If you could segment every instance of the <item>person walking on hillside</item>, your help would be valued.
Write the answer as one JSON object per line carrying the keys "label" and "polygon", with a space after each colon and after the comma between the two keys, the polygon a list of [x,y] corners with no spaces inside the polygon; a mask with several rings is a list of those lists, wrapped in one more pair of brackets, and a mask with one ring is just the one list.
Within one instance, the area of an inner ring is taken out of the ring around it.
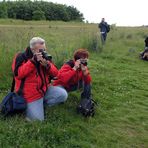
{"label": "person walking on hillside", "polygon": [[101,22],[99,23],[98,27],[100,30],[101,37],[102,45],[104,45],[106,41],[107,35],[107,34],[110,30],[110,24],[109,26],[107,22],[105,22],[105,18],[102,18]]}

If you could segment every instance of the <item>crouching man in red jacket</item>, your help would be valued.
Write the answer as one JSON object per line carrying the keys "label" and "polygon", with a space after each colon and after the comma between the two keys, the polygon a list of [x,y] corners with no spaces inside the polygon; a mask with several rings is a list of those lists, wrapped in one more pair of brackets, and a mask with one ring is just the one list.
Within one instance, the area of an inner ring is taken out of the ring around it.
{"label": "crouching man in red jacket", "polygon": [[79,88],[83,87],[83,92],[81,94],[81,98],[85,98],[89,99],[91,96],[91,87],[90,82],[91,84],[91,78],[87,65],[87,63],[89,55],[88,51],[85,49],[79,49],[75,51],[74,55],[74,59],[69,61],[62,66],[58,73],[57,80],[54,80],[54,86],[57,86],[62,87],[67,91],[73,91],[79,89]]}
{"label": "crouching man in red jacket", "polygon": [[54,86],[50,86],[50,78],[52,77],[56,77],[58,73],[58,70],[54,64],[52,63],[51,56],[47,55],[46,51],[45,40],[39,37],[35,37],[30,40],[30,45],[25,51],[25,52],[19,54],[14,58],[12,66],[12,69],[14,73],[15,81],[15,91],[18,92],[18,90],[22,89],[23,96],[26,100],[27,104],[26,115],[28,120],[44,120],[44,104],[49,105],[47,106],[52,106],[59,103],[64,102],[67,98],[67,93],[63,88]]}

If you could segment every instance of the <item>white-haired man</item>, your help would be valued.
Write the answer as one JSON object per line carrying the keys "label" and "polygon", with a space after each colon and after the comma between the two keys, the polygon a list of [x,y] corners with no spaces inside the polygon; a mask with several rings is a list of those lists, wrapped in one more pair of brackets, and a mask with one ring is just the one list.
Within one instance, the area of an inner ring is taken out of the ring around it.
{"label": "white-haired man", "polygon": [[50,58],[49,59],[42,53],[44,52],[45,53],[46,51],[45,40],[39,37],[35,37],[30,40],[30,45],[25,51],[25,52],[19,54],[15,57],[12,65],[12,69],[14,73],[15,81],[15,91],[18,92],[21,87],[23,95],[27,103],[26,115],[27,119],[32,120],[44,120],[44,105],[47,104],[48,106],[52,106],[59,103],[66,101],[67,97],[67,92],[62,88],[54,86],[52,86],[48,83],[50,82],[49,78],[52,77],[56,77],[58,73],[58,69],[56,67],[52,62]]}

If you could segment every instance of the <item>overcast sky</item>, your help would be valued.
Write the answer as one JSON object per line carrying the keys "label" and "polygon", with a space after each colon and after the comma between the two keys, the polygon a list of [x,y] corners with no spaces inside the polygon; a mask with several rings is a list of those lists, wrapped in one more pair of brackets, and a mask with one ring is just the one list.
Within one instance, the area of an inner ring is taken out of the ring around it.
{"label": "overcast sky", "polygon": [[68,5],[72,5],[76,7],[78,10],[84,14],[84,18],[90,22],[94,22],[96,23],[100,22],[101,18],[104,17],[109,24],[116,24],[119,26],[131,26],[148,25],[148,0],[46,0],[48,1],[55,2]]}

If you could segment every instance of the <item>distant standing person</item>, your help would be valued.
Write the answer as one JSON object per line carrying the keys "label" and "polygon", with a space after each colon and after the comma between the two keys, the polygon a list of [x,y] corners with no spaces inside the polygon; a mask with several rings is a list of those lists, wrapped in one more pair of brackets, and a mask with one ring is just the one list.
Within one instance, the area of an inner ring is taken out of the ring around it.
{"label": "distant standing person", "polygon": [[104,45],[107,37],[107,34],[110,30],[110,25],[107,24],[107,22],[105,22],[105,18],[102,18],[101,22],[99,23],[98,28],[100,28],[101,38],[103,46]]}

